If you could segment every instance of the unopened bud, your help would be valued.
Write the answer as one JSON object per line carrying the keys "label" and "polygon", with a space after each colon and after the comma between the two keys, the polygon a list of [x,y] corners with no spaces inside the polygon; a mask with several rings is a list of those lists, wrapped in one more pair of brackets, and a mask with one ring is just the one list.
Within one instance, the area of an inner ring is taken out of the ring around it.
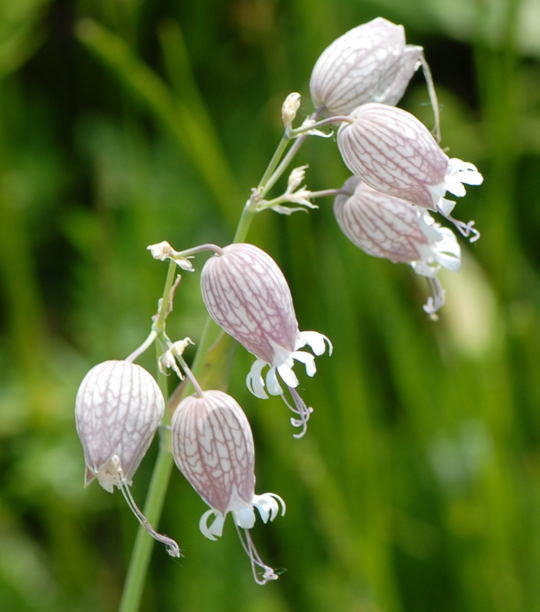
{"label": "unopened bud", "polygon": [[289,94],[283,103],[281,111],[282,121],[284,126],[286,130],[290,129],[295,118],[301,103],[301,94],[294,92]]}
{"label": "unopened bud", "polygon": [[369,102],[379,102],[394,105],[400,100],[413,74],[420,64],[422,53],[422,47],[406,45],[403,26],[394,24],[386,19],[378,17],[347,32],[336,40],[321,54],[314,67],[310,82],[311,97],[316,108],[323,107],[331,115],[348,114],[359,105]]}
{"label": "unopened bud", "polygon": [[287,189],[287,193],[292,193],[303,183],[308,166],[307,164],[293,169],[289,175]]}

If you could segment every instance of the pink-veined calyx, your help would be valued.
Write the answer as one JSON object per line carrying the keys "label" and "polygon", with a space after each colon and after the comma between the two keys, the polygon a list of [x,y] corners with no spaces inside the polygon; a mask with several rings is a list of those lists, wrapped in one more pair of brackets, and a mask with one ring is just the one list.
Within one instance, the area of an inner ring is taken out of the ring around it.
{"label": "pink-veined calyx", "polygon": [[376,190],[408,201],[418,206],[438,212],[453,222],[461,233],[473,241],[480,237],[472,222],[464,223],[450,216],[456,202],[444,198],[447,191],[458,197],[466,195],[464,184],[477,185],[482,183],[483,177],[472,163],[447,156],[424,125],[411,114],[404,110],[383,104],[369,103],[358,107],[350,115],[352,123],[342,123],[337,138],[338,147],[345,163],[352,173]]}
{"label": "pink-veined calyx", "polygon": [[96,365],[87,373],[78,390],[75,410],[76,428],[83,447],[85,460],[85,486],[96,479],[105,490],[112,493],[115,486],[120,490],[136,518],[153,538],[165,544],[170,555],[176,557],[180,556],[180,550],[177,543],[169,537],[156,532],[137,506],[131,494],[130,487],[134,475],[151,442],[164,414],[164,399],[159,387],[153,377],[142,367],[127,361],[109,360]]}
{"label": "pink-veined calyx", "polygon": [[186,398],[180,403],[173,416],[171,426],[173,454],[176,465],[200,496],[211,508],[201,516],[199,527],[204,536],[214,541],[221,535],[227,514],[231,514],[243,546],[250,559],[254,578],[260,585],[277,578],[276,572],[262,561],[254,546],[249,531],[254,525],[257,511],[264,523],[273,520],[280,513],[285,514],[285,502],[275,493],[255,494],[254,462],[255,458],[253,439],[249,423],[241,407],[230,395],[218,390],[203,391],[202,396],[193,395]]}
{"label": "pink-veined calyx", "polygon": [[[296,416],[291,419],[293,426],[300,427],[301,431],[296,437],[303,435],[312,409],[306,405],[296,390],[299,382],[294,370],[294,362],[299,360],[304,366],[309,377],[316,373],[315,356],[323,355],[327,346],[331,352],[332,345],[326,336],[314,331],[299,331],[291,294],[286,279],[278,266],[270,256],[252,244],[236,243],[223,247],[221,255],[216,255],[207,260],[201,274],[201,287],[203,299],[210,315],[224,330],[232,336],[257,358],[247,376],[246,382],[249,389],[255,396],[265,399],[270,395],[280,395]],[[286,399],[282,384],[286,386],[293,403]],[[314,354],[301,350],[306,345],[310,347]],[[263,371],[268,369],[263,377]]]}
{"label": "pink-veined calyx", "polygon": [[437,224],[428,212],[413,205],[409,202],[374,190],[357,177],[350,177],[341,188],[341,193],[335,198],[334,212],[339,225],[344,234],[357,246],[370,255],[387,259],[391,261],[410,264],[417,274],[426,277],[433,293],[424,308],[431,316],[444,305],[444,291],[436,278],[441,267],[454,271],[459,270],[461,263],[461,249],[452,231]]}

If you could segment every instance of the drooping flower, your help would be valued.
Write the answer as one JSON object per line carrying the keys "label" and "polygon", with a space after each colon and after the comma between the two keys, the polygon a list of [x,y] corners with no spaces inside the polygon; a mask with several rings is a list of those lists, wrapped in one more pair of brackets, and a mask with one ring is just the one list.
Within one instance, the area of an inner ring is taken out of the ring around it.
{"label": "drooping flower", "polygon": [[346,181],[334,203],[334,212],[339,225],[344,234],[357,246],[368,254],[395,262],[408,263],[420,275],[426,277],[434,294],[423,308],[431,316],[444,305],[444,291],[436,278],[441,266],[457,272],[461,264],[460,249],[454,234],[448,229],[436,224],[429,214],[406,201],[380,192],[371,188],[358,177],[353,176]]}
{"label": "drooping flower", "polygon": [[212,390],[203,392],[201,396],[193,395],[184,399],[174,413],[171,424],[173,456],[177,466],[199,495],[211,508],[201,516],[199,527],[204,536],[214,541],[221,536],[226,514],[231,513],[242,544],[250,559],[254,578],[258,584],[263,584],[278,577],[272,568],[264,564],[255,548],[249,531],[255,524],[257,511],[264,523],[274,519],[280,511],[285,514],[285,504],[279,496],[273,493],[255,494],[254,451],[252,432],[245,414],[233,397],[221,391]]}
{"label": "drooping flower", "polygon": [[[294,360],[303,363],[309,377],[316,373],[315,358],[310,352],[299,350],[307,344],[316,356],[324,354],[327,344],[331,352],[331,342],[322,334],[312,331],[299,332],[291,294],[286,279],[278,266],[270,256],[252,244],[236,243],[223,247],[221,256],[217,254],[207,260],[201,274],[201,287],[203,299],[210,316],[227,332],[257,357],[246,379],[249,390],[259,398],[266,399],[269,395],[280,395],[296,417],[291,418],[291,423],[302,430],[294,437],[301,437],[305,432],[307,422],[312,411],[304,402],[296,390],[299,382],[293,370]],[[294,405],[286,400],[279,378],[283,382],[290,394]],[[262,374],[266,366],[268,371],[264,380]]]}
{"label": "drooping flower", "polygon": [[350,115],[352,122],[342,124],[338,132],[337,143],[344,161],[349,169],[371,187],[382,192],[408,201],[419,206],[438,212],[454,223],[461,233],[474,241],[480,234],[472,227],[474,222],[464,223],[450,216],[456,202],[443,198],[447,191],[458,197],[465,195],[464,183],[478,186],[484,179],[474,165],[455,158],[450,159],[441,149],[426,127],[411,114],[401,109],[382,104],[370,103],[356,108]]}
{"label": "drooping flower", "polygon": [[129,487],[136,471],[150,444],[164,414],[164,399],[159,387],[152,376],[142,367],[127,361],[109,360],[94,366],[86,375],[77,392],[75,411],[77,431],[83,447],[85,460],[85,486],[96,479],[105,490],[112,493],[115,486],[120,489],[133,513],[146,530],[157,540],[165,544],[171,556],[180,557],[179,547],[174,540],[156,532],[135,504]]}
{"label": "drooping flower", "polygon": [[316,108],[322,107],[331,115],[348,114],[361,104],[372,102],[378,102],[393,105],[400,100],[413,74],[422,63],[423,57],[423,47],[406,44],[403,25],[397,25],[383,18],[378,17],[347,32],[331,43],[323,52],[315,64],[310,81],[311,97]]}

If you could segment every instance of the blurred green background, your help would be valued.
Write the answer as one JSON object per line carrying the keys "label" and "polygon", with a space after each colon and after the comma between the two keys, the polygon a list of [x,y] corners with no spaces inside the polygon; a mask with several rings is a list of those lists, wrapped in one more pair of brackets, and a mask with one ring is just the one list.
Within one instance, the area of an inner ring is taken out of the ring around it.
{"label": "blurred green background", "polygon": [[[163,0],[4,0],[0,5],[0,263],[2,314],[0,361],[0,610],[116,610],[137,526],[118,493],[111,496],[95,484],[83,490],[83,455],[74,429],[73,406],[77,386],[87,370],[101,360],[125,357],[147,334],[167,269],[144,250],[148,244],[167,239],[178,249],[209,241],[226,245],[250,188],[256,184],[280,136],[280,103],[291,90],[304,92],[304,112],[311,112],[307,87],[312,66],[322,49],[345,30],[379,15],[405,25],[409,43],[424,45],[442,104],[443,143],[451,155],[477,163],[486,180],[457,205],[459,218],[475,218],[483,238],[472,247],[466,245],[463,271],[443,276],[448,302],[437,324],[421,312],[427,289],[407,268],[363,255],[340,234],[327,199],[315,213],[284,218],[265,212],[256,219],[249,239],[275,256],[290,281],[301,329],[317,329],[334,340],[334,356],[320,358],[317,378],[301,382],[302,394],[315,409],[306,438],[293,440],[286,410],[278,398],[264,402],[248,395],[242,383],[252,358],[239,349],[229,389],[247,411],[256,437],[258,492],[276,491],[288,502],[287,516],[253,530],[263,560],[284,571],[280,580],[262,588],[252,582],[248,564],[230,522],[220,542],[208,542],[197,529],[205,505],[176,471],[172,479],[160,528],[180,541],[186,557],[172,561],[160,546],[154,550],[142,610],[202,611],[519,611],[540,610],[540,326],[539,236],[540,232],[540,3],[508,0],[398,1],[253,0],[178,2]],[[339,186],[348,175],[332,140],[310,139],[295,164],[309,163],[308,184],[313,190]],[[197,275],[184,275],[168,328],[172,336],[199,338],[204,319]],[[416,74],[401,105],[432,125],[423,78]],[[142,504],[156,451],[155,444],[135,478],[134,495]],[[151,354],[141,362],[153,369]]]}

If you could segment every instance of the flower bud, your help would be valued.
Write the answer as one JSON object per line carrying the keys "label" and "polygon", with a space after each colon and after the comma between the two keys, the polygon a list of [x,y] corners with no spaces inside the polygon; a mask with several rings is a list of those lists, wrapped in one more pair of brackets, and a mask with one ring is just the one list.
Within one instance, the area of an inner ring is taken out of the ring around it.
{"label": "flower bud", "polygon": [[347,32],[327,47],[315,64],[310,81],[311,97],[316,108],[323,106],[330,115],[348,114],[359,105],[369,102],[379,102],[394,105],[400,100],[415,70],[420,66],[422,55],[422,47],[405,44],[405,35],[403,26],[394,24],[384,18],[378,17]]}
{"label": "flower bud", "polygon": [[311,411],[294,390],[300,384],[293,370],[294,359],[305,364],[307,374],[312,377],[316,371],[315,361],[312,354],[298,349],[308,344],[316,355],[324,354],[326,348],[325,343],[331,348],[330,340],[316,332],[303,332],[299,331],[290,291],[285,277],[273,259],[262,250],[250,244],[235,243],[223,248],[221,253],[207,260],[201,274],[201,287],[203,299],[210,315],[221,327],[257,357],[247,378],[247,384],[250,391],[260,398],[266,398],[265,385],[261,374],[264,367],[270,367],[266,376],[266,387],[271,395],[281,395],[285,401],[282,388],[278,380],[277,373],[290,391],[295,408],[288,405],[300,418],[292,420],[293,425],[302,427],[302,434]]}
{"label": "flower bud", "polygon": [[290,129],[295,118],[301,103],[301,94],[295,92],[291,92],[287,97],[283,103],[281,111],[283,125],[286,130]]}
{"label": "flower bud", "polygon": [[[357,177],[351,177],[344,184],[334,203],[334,212],[339,225],[346,236],[357,246],[368,254],[395,262],[409,263],[418,274],[433,280],[442,266],[457,272],[460,266],[460,248],[453,233],[449,229],[440,227],[427,212],[422,211],[406,201],[377,191],[365,184]],[[431,315],[444,304],[444,294],[437,281],[428,282],[435,294],[425,309]]]}
{"label": "flower bud", "polygon": [[84,451],[86,467],[85,485],[97,478],[101,486],[112,493],[114,486],[120,486],[120,471],[110,462],[114,456],[118,458],[118,465],[127,484],[131,484],[132,478],[149,446],[164,413],[164,402],[162,394],[155,380],[144,368],[126,361],[106,361],[95,366],[86,375],[79,388],[76,399],[76,421],[77,429]]}
{"label": "flower bud", "polygon": [[182,401],[173,415],[171,426],[173,454],[176,465],[197,492],[211,508],[201,516],[199,524],[202,534],[214,541],[221,535],[226,515],[232,513],[235,525],[243,530],[238,533],[250,558],[255,579],[260,585],[277,578],[275,572],[261,561],[253,546],[248,530],[253,527],[256,519],[254,509],[255,507],[264,523],[275,518],[281,509],[284,515],[285,505],[282,499],[273,493],[255,495],[254,450],[252,432],[245,414],[234,398],[224,392],[213,390],[204,392],[201,396],[192,395]]}
{"label": "flower bud", "polygon": [[358,107],[351,114],[352,123],[342,124],[338,132],[337,143],[346,166],[371,187],[384,193],[404,199],[419,206],[439,212],[454,222],[449,215],[456,203],[443,198],[447,190],[457,196],[465,195],[464,183],[475,185],[481,184],[483,178],[474,165],[454,158],[449,159],[423,124],[411,114],[401,109],[382,104],[370,103]]}

